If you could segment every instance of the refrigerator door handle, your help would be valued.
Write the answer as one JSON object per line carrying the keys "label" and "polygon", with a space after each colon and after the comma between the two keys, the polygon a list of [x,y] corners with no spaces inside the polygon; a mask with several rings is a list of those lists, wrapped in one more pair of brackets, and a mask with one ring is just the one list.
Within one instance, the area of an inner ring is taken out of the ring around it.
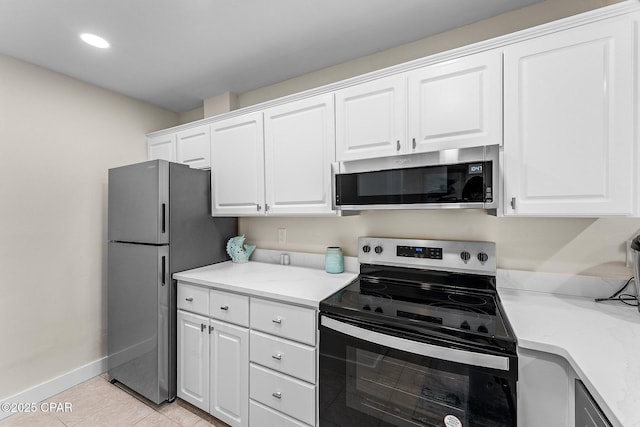
{"label": "refrigerator door handle", "polygon": [[165,286],[166,284],[166,256],[162,256],[161,259],[161,266],[162,286]]}
{"label": "refrigerator door handle", "polygon": [[166,203],[162,203],[162,234],[165,234],[166,232]]}

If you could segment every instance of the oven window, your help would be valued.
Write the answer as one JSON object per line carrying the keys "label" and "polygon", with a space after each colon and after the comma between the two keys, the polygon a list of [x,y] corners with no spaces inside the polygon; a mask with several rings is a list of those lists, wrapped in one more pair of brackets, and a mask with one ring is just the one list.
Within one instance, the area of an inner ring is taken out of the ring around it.
{"label": "oven window", "polygon": [[350,361],[347,376],[347,406],[367,414],[396,426],[428,426],[437,425],[443,421],[442,413],[448,415],[450,419],[459,421],[463,425],[467,425],[466,415],[469,380],[467,376],[434,369],[420,365],[419,355],[412,361],[398,359],[388,355],[383,355],[352,347],[347,347],[347,356]]}
{"label": "oven window", "polygon": [[401,427],[432,426],[452,427],[516,427],[516,393],[517,363],[515,359],[510,361],[511,371],[501,371],[428,357],[385,346],[379,343],[364,340],[321,326],[320,332],[319,401],[319,418],[321,427],[347,426],[352,427]]}

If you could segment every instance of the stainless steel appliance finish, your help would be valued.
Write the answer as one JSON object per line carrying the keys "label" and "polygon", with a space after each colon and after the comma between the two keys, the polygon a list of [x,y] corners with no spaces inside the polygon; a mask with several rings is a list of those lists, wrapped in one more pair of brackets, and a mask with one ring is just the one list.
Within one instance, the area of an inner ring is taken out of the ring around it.
{"label": "stainless steel appliance finish", "polygon": [[637,306],[639,313],[640,311],[640,236],[636,236],[633,240],[631,244],[632,255],[632,259],[634,271],[634,281],[636,293],[636,296],[639,302]]}
{"label": "stainless steel appliance finish", "polygon": [[[498,209],[499,183],[499,145],[494,145],[457,149],[453,149],[399,156],[343,162],[333,166],[334,208],[345,211],[392,209],[437,209],[470,208],[494,210]],[[469,171],[461,172],[463,166],[469,166]],[[481,168],[474,171],[475,165]],[[480,191],[475,188],[479,183]]]}
{"label": "stainless steel appliance finish", "polygon": [[319,368],[320,426],[342,425],[343,420],[349,420],[349,426],[424,426],[447,425],[484,427],[515,426],[517,422],[517,360],[515,336],[503,311],[495,288],[496,252],[495,243],[362,237],[358,240],[360,268],[358,279],[320,303],[320,363]]}
{"label": "stainless steel appliance finish", "polygon": [[227,260],[225,249],[226,241],[237,233],[237,218],[214,218],[210,216],[210,172],[192,169],[184,165],[158,160],[109,169],[108,208],[108,372],[110,379],[121,383],[156,403],[175,399],[176,392],[176,284],[171,277],[174,272]]}

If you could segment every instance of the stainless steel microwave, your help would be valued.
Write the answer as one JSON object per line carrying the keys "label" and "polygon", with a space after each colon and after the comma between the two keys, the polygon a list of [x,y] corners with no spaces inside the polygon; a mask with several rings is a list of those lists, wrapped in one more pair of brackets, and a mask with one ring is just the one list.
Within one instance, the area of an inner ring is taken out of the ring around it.
{"label": "stainless steel microwave", "polygon": [[410,209],[461,208],[498,209],[498,181],[499,148],[497,145],[447,150],[393,157],[346,162],[339,164],[339,171],[334,175],[335,197],[336,208],[344,210]]}

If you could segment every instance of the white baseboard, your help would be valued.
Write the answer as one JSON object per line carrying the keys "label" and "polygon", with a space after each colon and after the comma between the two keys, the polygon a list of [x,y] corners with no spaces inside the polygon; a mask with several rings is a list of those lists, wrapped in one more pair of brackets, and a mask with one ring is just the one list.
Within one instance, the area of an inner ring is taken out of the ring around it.
{"label": "white baseboard", "polygon": [[[48,399],[72,387],[101,374],[107,371],[107,363],[108,355],[102,358],[75,369],[50,380],[44,382],[0,401],[0,406],[5,403],[37,403]],[[0,411],[0,420],[13,415],[13,413]]]}

